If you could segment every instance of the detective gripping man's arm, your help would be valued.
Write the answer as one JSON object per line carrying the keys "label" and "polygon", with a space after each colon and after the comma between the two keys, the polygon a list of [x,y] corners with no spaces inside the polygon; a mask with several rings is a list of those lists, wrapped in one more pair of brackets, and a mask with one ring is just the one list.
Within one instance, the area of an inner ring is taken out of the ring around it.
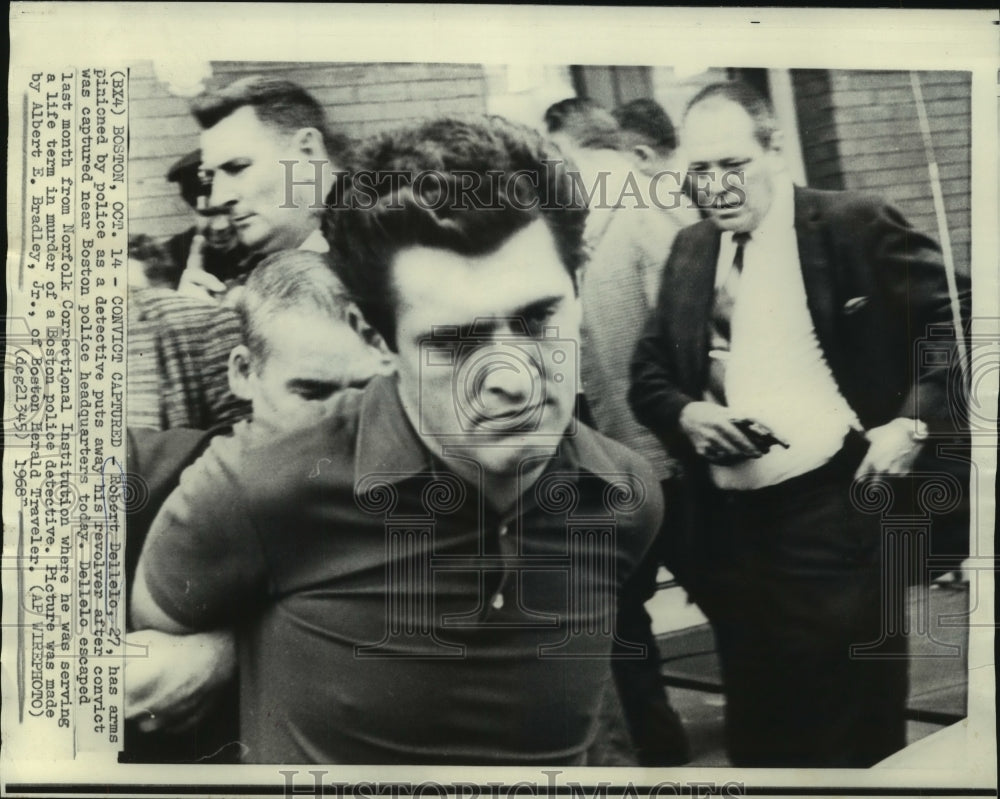
{"label": "detective gripping man's arm", "polygon": [[127,675],[126,715],[139,718],[141,728],[182,730],[199,719],[210,706],[214,690],[226,682],[235,670],[235,643],[230,627],[236,620],[236,609],[262,584],[263,564],[253,531],[249,527],[233,461],[238,458],[239,443],[230,438],[218,437],[203,457],[183,474],[179,488],[168,498],[154,522],[139,561],[131,603],[133,633],[126,639],[130,645],[147,646],[146,656],[130,657]]}
{"label": "detective gripping man's arm", "polygon": [[228,630],[176,635],[149,629],[128,633],[126,638],[129,654],[126,664],[125,699],[126,719],[137,719],[140,731],[149,732],[157,730],[178,733],[188,730],[208,714],[217,703],[218,692],[236,673],[235,636]]}
{"label": "detective gripping man's arm", "polygon": [[131,600],[133,624],[137,629],[125,636],[130,655],[126,662],[125,701],[125,718],[137,720],[142,732],[161,730],[178,733],[190,728],[205,716],[215,704],[216,692],[232,678],[236,671],[235,638],[231,630],[197,632],[178,622],[162,610],[153,598],[141,570],[137,574]]}

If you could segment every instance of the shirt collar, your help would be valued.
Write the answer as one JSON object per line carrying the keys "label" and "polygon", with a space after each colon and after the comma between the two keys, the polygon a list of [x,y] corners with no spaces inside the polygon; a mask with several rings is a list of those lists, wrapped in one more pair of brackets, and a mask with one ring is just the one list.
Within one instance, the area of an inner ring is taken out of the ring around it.
{"label": "shirt collar", "polygon": [[429,453],[422,444],[407,417],[399,398],[394,376],[377,376],[371,380],[365,390],[361,406],[355,458],[355,484],[367,475],[377,474],[390,482],[398,482],[430,468],[431,462]]}
{"label": "shirt collar", "polygon": [[782,233],[788,229],[794,228],[794,194],[792,181],[784,175],[780,174],[775,176],[773,184],[773,197],[771,205],[767,213],[755,230],[751,232],[751,239],[768,238],[773,235]]}
{"label": "shirt collar", "polygon": [[[780,173],[774,179],[774,195],[770,208],[762,221],[750,234],[750,239],[748,243],[766,241],[786,234],[794,229],[795,214],[794,187],[790,179]],[[726,281],[733,263],[736,245],[733,239],[734,232],[726,231],[721,234],[719,252],[716,270],[715,285],[716,290]]]}
{"label": "shirt collar", "polygon": [[[398,396],[395,376],[378,376],[372,379],[365,390],[361,406],[354,465],[355,486],[367,475],[378,474],[382,482],[396,483],[435,468],[435,461],[413,428]],[[609,453],[607,447],[593,430],[581,424],[576,424],[564,437],[558,451],[545,470],[545,474],[557,472],[574,481],[584,471],[610,484],[622,478],[621,466]]]}
{"label": "shirt collar", "polygon": [[297,249],[324,254],[330,252],[329,244],[323,235],[320,229],[314,229],[299,246]]}
{"label": "shirt collar", "polygon": [[597,477],[608,483],[622,479],[621,463],[612,458],[606,446],[592,429],[582,424],[576,424],[574,431],[564,436],[562,443],[551,465],[553,469],[573,475],[585,472]]}

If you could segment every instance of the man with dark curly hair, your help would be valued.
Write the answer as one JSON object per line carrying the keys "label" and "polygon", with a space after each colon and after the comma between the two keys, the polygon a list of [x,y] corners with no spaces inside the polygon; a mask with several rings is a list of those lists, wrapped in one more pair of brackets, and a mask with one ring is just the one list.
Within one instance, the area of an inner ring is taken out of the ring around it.
{"label": "man with dark curly hair", "polygon": [[648,463],[574,420],[579,309],[575,277],[586,210],[575,202],[563,161],[537,134],[498,118],[433,121],[376,138],[360,153],[334,215],[332,254],[341,278],[366,318],[392,351],[397,374],[339,393],[324,419],[301,431],[213,444],[163,507],[141,558],[133,598],[135,624],[175,632],[238,626],[241,682],[241,734],[250,762],[282,763],[582,765],[593,736],[614,633],[615,595],[643,556],[663,513],[656,478]]}

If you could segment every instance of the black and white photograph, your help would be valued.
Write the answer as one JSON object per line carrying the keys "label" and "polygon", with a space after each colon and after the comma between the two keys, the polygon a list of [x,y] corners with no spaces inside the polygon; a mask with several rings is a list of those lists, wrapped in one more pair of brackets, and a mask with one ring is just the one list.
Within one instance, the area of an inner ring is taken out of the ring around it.
{"label": "black and white photograph", "polygon": [[[95,4],[90,17],[75,3],[12,6],[4,459],[4,795],[198,792],[208,795],[473,795],[735,795],[779,789],[787,795],[995,795],[994,556],[998,339],[996,51],[990,13],[401,6]],[[62,14],[93,32],[99,47],[67,46],[64,63],[29,48]]]}

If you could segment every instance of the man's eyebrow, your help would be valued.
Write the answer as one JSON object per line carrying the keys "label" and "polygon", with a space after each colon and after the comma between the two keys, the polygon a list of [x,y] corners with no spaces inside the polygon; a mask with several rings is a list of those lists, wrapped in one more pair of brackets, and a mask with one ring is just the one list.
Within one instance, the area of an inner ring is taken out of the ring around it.
{"label": "man's eyebrow", "polygon": [[566,298],[561,293],[537,299],[515,309],[512,313],[490,317],[483,317],[476,320],[472,323],[460,326],[460,333],[462,338],[475,336],[480,337],[491,334],[504,322],[510,322],[511,330],[514,335],[527,334],[531,332],[530,322],[541,313],[547,312]]}
{"label": "man's eyebrow", "polygon": [[513,315],[514,317],[531,318],[540,312],[549,310],[553,307],[559,304],[565,299],[564,295],[558,294],[535,300],[518,309]]}
{"label": "man's eyebrow", "polygon": [[[529,320],[539,312],[546,311],[563,302],[567,298],[562,294],[555,294],[534,300],[515,309],[511,313],[476,317],[468,322],[449,325],[435,325],[433,329],[415,335],[415,341],[433,340],[436,335],[446,335],[445,330],[450,331],[449,338],[456,337],[458,341],[487,337],[505,322],[510,321],[515,335],[519,332],[519,322]],[[523,332],[527,334],[531,330],[526,328]]]}
{"label": "man's eyebrow", "polygon": [[224,170],[229,167],[237,166],[250,163],[251,159],[246,156],[234,156],[212,168],[207,168],[207,171],[211,171]]}

